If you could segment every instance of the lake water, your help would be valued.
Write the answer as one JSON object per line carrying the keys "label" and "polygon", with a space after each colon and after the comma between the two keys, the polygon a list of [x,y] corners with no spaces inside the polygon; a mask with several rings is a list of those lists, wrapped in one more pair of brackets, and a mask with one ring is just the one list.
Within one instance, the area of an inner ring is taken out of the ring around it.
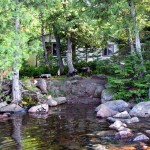
{"label": "lake water", "polygon": [[[126,140],[116,140],[112,135],[113,131],[109,131],[108,124],[105,120],[96,118],[96,114],[95,114],[94,110],[96,106],[95,105],[75,104],[66,104],[58,107],[52,108],[50,109],[49,114],[44,115],[16,114],[11,117],[11,119],[4,121],[0,121],[0,149],[5,150],[89,150],[93,149],[93,145],[100,144],[104,145],[108,148],[114,147],[118,147],[124,145],[130,145],[131,143]],[[101,134],[104,131],[109,135],[105,136],[101,136]]]}

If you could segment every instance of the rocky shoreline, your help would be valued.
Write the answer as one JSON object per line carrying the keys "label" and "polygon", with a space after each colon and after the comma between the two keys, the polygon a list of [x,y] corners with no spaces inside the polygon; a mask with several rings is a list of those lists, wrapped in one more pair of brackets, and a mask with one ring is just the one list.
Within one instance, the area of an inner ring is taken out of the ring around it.
{"label": "rocky shoreline", "polygon": [[[139,122],[143,118],[150,117],[150,102],[141,102],[137,104],[128,103],[123,100],[113,100],[113,92],[108,88],[107,81],[107,77],[104,75],[94,75],[90,78],[87,78],[76,76],[59,80],[59,79],[28,79],[20,82],[20,87],[22,92],[23,98],[20,104],[15,104],[5,101],[0,103],[0,120],[4,120],[10,117],[12,113],[20,113],[27,112],[33,114],[45,114],[49,112],[50,107],[55,107],[58,105],[66,103],[77,103],[86,104],[97,103],[97,106],[95,110],[97,118],[105,118],[108,123],[110,124],[109,129],[115,131],[113,135],[115,139],[126,139],[133,142],[142,141],[148,141],[150,137],[150,130],[146,129],[142,132],[135,132],[129,127]],[[1,96],[1,100],[6,96],[10,94],[11,86],[10,82],[6,83],[6,82],[2,84],[2,88],[1,93],[5,96]]]}

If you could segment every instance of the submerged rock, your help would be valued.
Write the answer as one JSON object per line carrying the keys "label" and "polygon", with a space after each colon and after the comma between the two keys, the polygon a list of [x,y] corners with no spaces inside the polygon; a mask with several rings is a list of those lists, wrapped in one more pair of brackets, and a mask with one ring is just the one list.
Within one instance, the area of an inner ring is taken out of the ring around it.
{"label": "submerged rock", "polygon": [[103,117],[101,118],[113,116],[114,115],[118,113],[118,112],[113,110],[102,104],[101,107],[97,113],[97,117]]}
{"label": "submerged rock", "polygon": [[123,139],[128,138],[133,136],[133,133],[131,131],[127,130],[128,131],[119,131],[119,132],[115,134],[115,138],[118,139],[119,138]]}
{"label": "submerged rock", "polygon": [[108,150],[106,147],[100,144],[94,144],[92,148],[94,149],[92,150]]}
{"label": "submerged rock", "polygon": [[118,120],[124,123],[131,124],[132,123],[136,123],[140,121],[139,119],[140,118],[134,117],[130,119],[123,119],[117,118],[109,117],[106,119],[110,122],[114,122]]}
{"label": "submerged rock", "polygon": [[141,117],[150,117],[150,102],[141,102],[139,103],[133,107],[131,111],[128,113],[132,116]]}

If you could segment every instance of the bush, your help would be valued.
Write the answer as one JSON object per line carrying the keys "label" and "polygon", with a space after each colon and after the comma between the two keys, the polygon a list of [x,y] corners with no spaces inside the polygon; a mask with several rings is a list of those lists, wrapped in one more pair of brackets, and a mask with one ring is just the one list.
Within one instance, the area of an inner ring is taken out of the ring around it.
{"label": "bush", "polygon": [[147,71],[147,73],[144,73],[144,69],[139,59],[135,56],[128,56],[125,60],[125,61],[124,65],[121,65],[113,64],[114,74],[112,74],[112,76],[108,78],[108,82],[112,89],[113,88],[115,90],[116,94],[114,95],[116,99],[125,99],[129,100],[131,99],[137,101],[141,100],[142,99],[148,99],[148,90],[150,86],[149,82],[150,80],[150,75]]}

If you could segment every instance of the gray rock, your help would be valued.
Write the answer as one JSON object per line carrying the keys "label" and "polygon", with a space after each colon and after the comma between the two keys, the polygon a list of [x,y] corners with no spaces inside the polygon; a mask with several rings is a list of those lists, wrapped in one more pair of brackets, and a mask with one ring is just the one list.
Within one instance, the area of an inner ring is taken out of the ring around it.
{"label": "gray rock", "polygon": [[6,106],[5,106],[1,108],[0,107],[0,112],[25,112],[24,108],[23,108],[16,104],[10,104]]}
{"label": "gray rock", "polygon": [[[103,104],[104,105],[108,107],[113,110],[120,112],[125,111],[127,108],[128,110],[129,104],[122,100],[112,100],[114,101],[110,101]],[[96,111],[98,111],[100,108],[102,104],[98,106],[95,110]]]}
{"label": "gray rock", "polygon": [[127,125],[123,123],[119,120],[116,120],[114,123],[109,126],[109,128],[114,129],[120,131],[118,130],[122,127],[127,127]]}
{"label": "gray rock", "polygon": [[101,94],[101,103],[105,103],[109,101],[113,100],[113,96],[114,94],[111,90],[105,89],[104,89]]}
{"label": "gray rock", "polygon": [[51,95],[50,95],[47,97],[48,99],[46,103],[50,106],[57,106],[59,104],[54,100],[53,99]]}
{"label": "gray rock", "polygon": [[141,117],[150,117],[150,102],[141,102],[139,103],[133,107],[131,111],[128,113],[132,116]]}
{"label": "gray rock", "polygon": [[113,116],[114,115],[118,113],[118,112],[113,110],[102,104],[101,107],[97,113],[97,117],[103,117],[101,118]]}
{"label": "gray rock", "polygon": [[46,93],[47,93],[47,85],[45,80],[43,79],[39,80],[38,79],[38,83],[37,81],[36,86],[40,89],[43,94]]}
{"label": "gray rock", "polygon": [[108,117],[107,120],[108,122],[113,123],[117,120],[120,120],[112,117]]}
{"label": "gray rock", "polygon": [[70,80],[81,80],[85,77],[78,76],[80,75],[74,75],[76,76],[70,77]]}
{"label": "gray rock", "polygon": [[105,105],[110,108],[116,111],[117,111],[121,112],[126,110],[127,108],[128,110],[129,104],[128,103],[122,100],[114,100],[112,101],[106,102]]}
{"label": "gray rock", "polygon": [[124,119],[124,122],[128,124],[136,123],[140,121],[139,119],[140,118],[134,117],[130,119]]}
{"label": "gray rock", "polygon": [[130,119],[131,117],[127,111],[125,111],[120,113],[119,113],[113,116],[115,118],[121,118],[126,119]]}
{"label": "gray rock", "polygon": [[93,97],[97,84],[95,83],[91,83],[90,85],[86,86],[85,91],[88,95],[92,95]]}
{"label": "gray rock", "polygon": [[8,105],[6,101],[5,102],[1,102],[0,104],[0,108],[1,108]]}
{"label": "gray rock", "polygon": [[58,97],[56,98],[52,98],[59,104],[63,104],[67,102],[67,101],[66,97]]}
{"label": "gray rock", "polygon": [[97,86],[93,97],[98,98],[102,97],[101,96],[101,94],[104,88],[104,86],[99,86],[101,85]]}
{"label": "gray rock", "polygon": [[145,141],[150,140],[148,139],[150,138],[145,135],[141,133],[139,133],[133,140],[134,142],[139,141]]}
{"label": "gray rock", "polygon": [[66,92],[64,93],[70,94],[72,89],[72,86],[71,81],[65,81],[65,83],[64,84],[60,86],[60,90]]}

